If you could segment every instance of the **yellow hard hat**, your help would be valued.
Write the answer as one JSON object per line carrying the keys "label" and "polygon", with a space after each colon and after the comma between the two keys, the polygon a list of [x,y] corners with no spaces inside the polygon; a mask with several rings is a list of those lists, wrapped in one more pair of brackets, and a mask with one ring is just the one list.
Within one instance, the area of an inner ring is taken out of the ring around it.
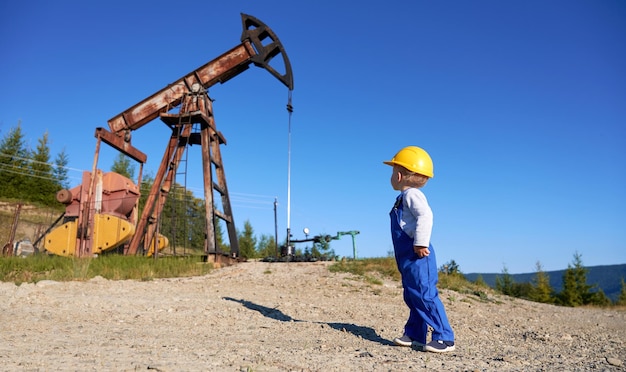
{"label": "yellow hard hat", "polygon": [[402,149],[389,161],[384,161],[384,164],[391,165],[399,165],[413,172],[421,174],[430,178],[434,176],[432,159],[426,151],[419,147],[413,146],[409,146]]}

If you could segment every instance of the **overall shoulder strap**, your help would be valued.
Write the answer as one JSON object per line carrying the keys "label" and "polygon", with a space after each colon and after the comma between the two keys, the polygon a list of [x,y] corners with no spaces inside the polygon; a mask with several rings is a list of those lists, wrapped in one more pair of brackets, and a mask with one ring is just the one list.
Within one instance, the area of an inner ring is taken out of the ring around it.
{"label": "overall shoulder strap", "polygon": [[394,203],[394,208],[398,208],[402,206],[403,198],[401,193],[397,198],[395,204]]}

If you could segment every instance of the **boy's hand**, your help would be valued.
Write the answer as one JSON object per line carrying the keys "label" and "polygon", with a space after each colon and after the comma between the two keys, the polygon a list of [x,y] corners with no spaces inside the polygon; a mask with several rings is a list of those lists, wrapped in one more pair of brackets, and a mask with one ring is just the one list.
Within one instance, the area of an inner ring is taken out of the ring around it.
{"label": "boy's hand", "polygon": [[419,259],[420,258],[427,257],[430,253],[428,247],[418,246],[414,246],[414,251],[417,255]]}

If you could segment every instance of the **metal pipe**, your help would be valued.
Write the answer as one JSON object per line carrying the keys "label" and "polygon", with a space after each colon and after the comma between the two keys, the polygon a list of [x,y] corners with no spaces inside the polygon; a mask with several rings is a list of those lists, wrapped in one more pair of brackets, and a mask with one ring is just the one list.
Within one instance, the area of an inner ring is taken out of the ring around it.
{"label": "metal pipe", "polygon": [[277,198],[275,198],[274,205],[274,213],[275,233],[275,251],[276,257],[279,257],[278,240],[278,232],[277,213],[277,204],[278,206]]}
{"label": "metal pipe", "polygon": [[288,129],[288,169],[287,202],[287,233],[286,244],[287,252],[290,253],[290,240],[291,236],[290,231],[290,216],[291,194],[291,118],[293,110],[293,107],[291,103],[292,93],[290,89],[288,93],[288,98],[287,111],[289,112]]}

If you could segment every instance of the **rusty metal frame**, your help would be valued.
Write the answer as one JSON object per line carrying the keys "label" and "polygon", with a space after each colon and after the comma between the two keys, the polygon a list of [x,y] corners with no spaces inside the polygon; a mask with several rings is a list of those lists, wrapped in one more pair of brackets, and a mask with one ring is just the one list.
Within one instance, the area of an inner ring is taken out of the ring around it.
{"label": "rusty metal frame", "polygon": [[[147,156],[131,145],[131,133],[159,117],[172,128],[172,133],[144,208],[137,224],[136,232],[125,250],[125,254],[145,253],[159,233],[156,222],[159,218],[183,152],[189,141],[193,124],[200,124],[207,226],[206,252],[216,252],[213,219],[216,216],[226,221],[231,245],[231,255],[238,256],[239,249],[219,146],[226,142],[221,133],[216,129],[210,100],[202,100],[203,104],[195,107],[186,99],[204,92],[210,87],[218,83],[224,83],[247,69],[250,64],[266,69],[289,89],[293,90],[293,75],[291,65],[283,46],[279,39],[269,27],[255,17],[241,13],[243,31],[240,44],[108,120],[110,132],[103,128],[97,128],[96,135],[98,142],[94,163],[94,170],[97,163],[100,141],[105,142],[143,165],[147,160]],[[224,214],[214,208],[213,190],[218,191],[222,197]],[[271,61],[280,54],[285,70],[282,74],[270,65]],[[86,210],[79,224],[89,224],[89,214]],[[168,114],[169,110],[182,104],[178,114]],[[212,166],[216,167],[217,184],[212,181]],[[90,205],[93,192],[90,187],[86,205]],[[81,255],[88,253],[82,244]],[[88,233],[79,239],[89,239]]]}
{"label": "rusty metal frame", "polygon": [[[242,13],[242,22],[244,29],[241,39],[242,43],[209,62],[172,83],[166,87],[110,119],[108,124],[112,132],[121,137],[128,136],[128,131],[134,131],[181,103],[187,93],[191,92],[193,84],[200,84],[205,90],[216,84],[226,82],[247,69],[251,63],[266,69],[291,90],[293,90],[293,76],[290,62],[282,45],[278,38],[270,28],[256,18]],[[282,56],[286,72],[282,75],[270,66],[270,61],[279,54]],[[264,40],[268,38],[272,41],[268,43]]]}

